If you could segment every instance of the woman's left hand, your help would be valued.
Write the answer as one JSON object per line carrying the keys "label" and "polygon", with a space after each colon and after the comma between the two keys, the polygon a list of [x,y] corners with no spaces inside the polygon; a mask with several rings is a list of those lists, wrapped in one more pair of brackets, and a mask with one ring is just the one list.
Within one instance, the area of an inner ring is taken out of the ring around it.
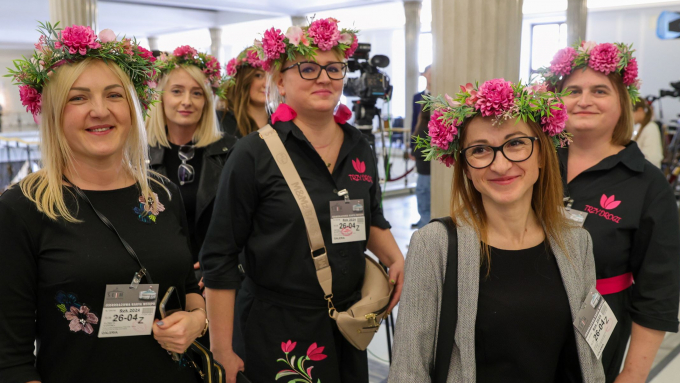
{"label": "woman's left hand", "polygon": [[394,286],[393,294],[387,309],[387,313],[389,314],[399,301],[401,294],[404,281],[404,262],[403,258],[398,258],[389,268],[389,277],[390,281]]}
{"label": "woman's left hand", "polygon": [[182,311],[176,312],[168,316],[161,321],[155,320],[153,328],[154,337],[162,347],[168,351],[179,353],[184,353],[192,343],[202,332],[205,326],[205,315],[201,310],[191,312]]}

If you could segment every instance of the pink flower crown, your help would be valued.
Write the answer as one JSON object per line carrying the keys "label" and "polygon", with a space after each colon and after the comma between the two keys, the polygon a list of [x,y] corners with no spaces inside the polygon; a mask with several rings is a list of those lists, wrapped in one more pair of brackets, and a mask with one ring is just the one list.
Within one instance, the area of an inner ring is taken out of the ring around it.
{"label": "pink flower crown", "polygon": [[256,40],[252,49],[256,51],[263,62],[263,69],[267,71],[274,69],[279,69],[286,60],[294,60],[296,55],[299,54],[310,60],[314,59],[317,50],[328,51],[337,48],[343,53],[346,59],[353,55],[358,46],[358,40],[356,36],[358,30],[345,28],[339,29],[337,20],[333,18],[313,20],[308,27],[291,26],[284,35],[279,29],[272,28],[264,32],[262,40]]}
{"label": "pink flower crown", "polygon": [[239,68],[247,67],[251,67],[257,69],[262,69],[264,63],[259,57],[258,53],[250,48],[248,48],[240,53],[237,57],[233,58],[228,62],[226,66],[226,70],[227,78],[225,79],[226,83],[226,88],[234,85],[236,81],[235,78],[238,72]]}
{"label": "pink flower crown", "polygon": [[89,26],[74,25],[63,29],[58,28],[58,22],[53,26],[49,23],[39,23],[38,30],[41,34],[32,57],[14,60],[15,69],[8,68],[9,74],[4,76],[14,78],[15,85],[19,85],[20,98],[27,111],[33,114],[37,122],[41,111],[42,91],[51,74],[61,65],[81,61],[87,58],[93,58],[116,63],[130,78],[142,106],[145,118],[149,107],[155,102],[155,82],[156,72],[153,67],[155,59],[150,51],[138,45],[137,41],[125,38],[119,41],[113,31],[109,29],[102,30],[98,37]]}
{"label": "pink flower crown", "polygon": [[166,74],[179,67],[192,65],[198,67],[206,77],[206,81],[210,84],[213,94],[221,98],[225,97],[225,88],[221,86],[224,80],[221,75],[221,65],[214,56],[201,52],[190,46],[185,45],[177,48],[169,55],[162,53],[156,62],[156,67],[161,74]]}
{"label": "pink flower crown", "polygon": [[551,137],[555,147],[562,147],[570,142],[570,135],[564,131],[567,118],[567,112],[561,100],[562,95],[547,90],[546,84],[529,85],[513,84],[503,79],[495,79],[484,82],[481,86],[469,83],[460,87],[462,91],[453,98],[448,95],[440,96],[425,96],[425,100],[421,102],[424,110],[432,111],[428,127],[428,137],[415,137],[416,148],[423,148],[426,162],[436,159],[448,166],[454,165],[460,150],[460,128],[466,120],[478,115],[494,118],[494,124],[500,124],[507,120],[513,119],[525,121],[530,120],[539,123],[546,134]]}
{"label": "pink flower crown", "polygon": [[639,95],[640,81],[638,77],[638,65],[633,53],[632,45],[626,45],[622,43],[605,43],[599,44],[589,41],[582,41],[570,47],[563,48],[556,53],[549,67],[541,67],[538,71],[554,90],[556,84],[572,73],[575,69],[588,67],[607,75],[613,72],[621,75],[623,83],[626,87],[633,103],[638,101]]}

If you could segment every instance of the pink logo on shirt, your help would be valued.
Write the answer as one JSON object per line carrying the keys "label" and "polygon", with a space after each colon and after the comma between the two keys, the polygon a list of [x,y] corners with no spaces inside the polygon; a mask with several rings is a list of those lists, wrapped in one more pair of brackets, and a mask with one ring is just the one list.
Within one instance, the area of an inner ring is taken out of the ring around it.
{"label": "pink logo on shirt", "polygon": [[373,183],[372,175],[367,175],[362,173],[366,172],[366,167],[365,162],[360,160],[357,158],[353,160],[352,159],[352,163],[355,171],[362,174],[352,174],[348,175],[351,181],[359,182],[362,181]]}
{"label": "pink logo on shirt", "polygon": [[355,170],[359,173],[364,173],[366,168],[365,166],[365,162],[361,161],[358,158],[351,161]]}
{"label": "pink logo on shirt", "polygon": [[620,205],[621,201],[616,201],[614,194],[607,198],[606,194],[603,194],[600,201],[601,208],[597,208],[586,204],[584,209],[587,213],[596,215],[605,218],[605,219],[616,223],[620,223],[621,217],[615,215],[608,212],[607,210],[611,210],[614,209]]}
{"label": "pink logo on shirt", "polygon": [[600,203],[601,207],[607,210],[611,210],[617,207],[618,207],[621,202],[622,201],[616,201],[614,195],[607,197],[604,193],[601,198]]}

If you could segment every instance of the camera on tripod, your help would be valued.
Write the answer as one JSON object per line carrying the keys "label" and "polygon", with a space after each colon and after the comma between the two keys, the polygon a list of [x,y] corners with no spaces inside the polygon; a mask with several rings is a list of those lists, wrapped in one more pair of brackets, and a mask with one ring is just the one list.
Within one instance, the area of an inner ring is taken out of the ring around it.
{"label": "camera on tripod", "polygon": [[673,87],[673,90],[660,90],[660,93],[659,98],[668,96],[673,97],[680,97],[680,81],[676,81],[678,82],[674,82],[670,83],[671,87]]}
{"label": "camera on tripod", "polygon": [[380,109],[376,108],[376,102],[379,98],[384,100],[390,98],[393,88],[390,82],[389,76],[377,68],[384,68],[388,66],[390,62],[389,57],[382,55],[375,55],[369,59],[369,53],[371,49],[371,44],[361,42],[353,55],[348,61],[348,70],[351,72],[360,71],[360,76],[355,78],[348,78],[344,87],[343,94],[348,97],[357,97],[360,99],[353,101],[352,109],[355,117],[355,124],[359,129],[366,130],[372,130],[374,117],[380,115]]}

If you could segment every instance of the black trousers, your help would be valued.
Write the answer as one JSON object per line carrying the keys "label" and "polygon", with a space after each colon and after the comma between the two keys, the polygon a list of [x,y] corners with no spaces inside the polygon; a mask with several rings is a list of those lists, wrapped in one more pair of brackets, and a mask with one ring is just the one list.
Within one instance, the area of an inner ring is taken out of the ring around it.
{"label": "black trousers", "polygon": [[606,383],[613,383],[619,374],[622,366],[627,344],[631,334],[632,326],[632,320],[629,312],[630,302],[630,288],[626,290],[615,294],[605,295],[604,297],[616,317],[618,322],[604,350],[601,358],[606,378]]}

